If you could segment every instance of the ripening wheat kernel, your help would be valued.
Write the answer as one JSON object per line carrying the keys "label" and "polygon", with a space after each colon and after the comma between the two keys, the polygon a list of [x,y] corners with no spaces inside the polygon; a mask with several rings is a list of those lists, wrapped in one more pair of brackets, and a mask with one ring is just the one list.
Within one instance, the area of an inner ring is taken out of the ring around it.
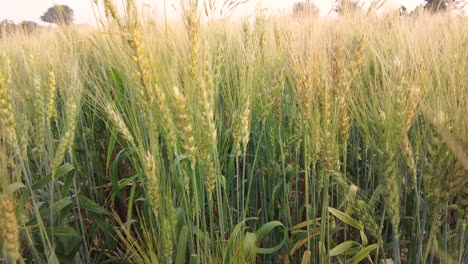
{"label": "ripening wheat kernel", "polygon": [[173,118],[171,109],[169,107],[165,93],[162,89],[156,89],[156,98],[158,102],[159,108],[161,112],[162,121],[164,125],[166,139],[167,139],[170,152],[173,154],[177,155],[177,146],[176,129]]}
{"label": "ripening wheat kernel", "polygon": [[216,149],[217,135],[216,127],[214,122],[213,95],[214,83],[211,70],[210,60],[208,54],[209,50],[206,41],[205,44],[205,60],[203,72],[200,72],[200,47],[199,43],[200,27],[200,22],[192,11],[187,17],[187,21],[189,42],[189,54],[190,58],[189,67],[189,75],[196,90],[199,94],[201,110],[202,124],[203,131],[208,133],[207,140],[203,137],[201,138],[199,146],[199,152],[202,157],[201,165],[203,165],[205,172],[205,185],[207,189],[209,199],[211,199],[211,194],[214,190],[216,182],[216,173],[213,164],[213,153]]}
{"label": "ripening wheat kernel", "polygon": [[213,163],[215,161],[211,158],[211,154],[209,160],[205,160],[203,161],[205,173],[205,184],[208,194],[208,199],[212,200],[212,195],[216,187],[217,173]]}
{"label": "ripening wheat kernel", "polygon": [[449,201],[455,197],[463,195],[463,192],[466,192],[466,187],[468,183],[468,171],[464,169],[460,162],[457,162],[452,170],[448,176],[445,185],[445,189],[443,193],[443,197],[444,201]]}
{"label": "ripening wheat kernel", "polygon": [[266,44],[265,31],[266,24],[265,17],[264,15],[260,15],[256,17],[255,26],[255,32],[258,38],[258,41],[257,44],[260,52],[263,56],[263,52],[264,54]]}
{"label": "ripening wheat kernel", "polygon": [[243,149],[243,153],[247,153],[247,146],[249,142],[250,136],[250,116],[251,112],[250,105],[250,97],[248,97],[246,101],[244,106],[244,110],[242,114],[240,122],[241,126],[241,130],[240,141],[242,144]]}
{"label": "ripening wheat kernel", "polygon": [[[213,97],[212,99],[213,91],[213,86],[214,86],[212,78],[211,68],[208,55],[206,56],[205,63],[205,67],[203,75],[197,76],[195,81],[196,85],[196,89],[199,91],[199,95],[201,100],[201,108],[202,122],[204,126],[204,130],[208,131],[208,136],[207,149],[210,149],[210,153],[216,146],[217,138],[217,132],[214,120],[214,114]],[[204,80],[201,76],[205,76]],[[205,52],[208,52],[206,47]]]}
{"label": "ripening wheat kernel", "polygon": [[12,84],[12,75],[11,60],[7,57],[5,52],[2,52],[2,57],[6,59],[4,59],[5,64],[5,68],[6,84],[7,86]]}
{"label": "ripening wheat kernel", "polygon": [[163,219],[162,227],[163,233],[163,254],[165,261],[165,263],[170,263],[172,262],[173,250],[174,243],[173,242],[173,236],[174,232],[173,231],[175,227],[174,222],[170,221],[172,219],[166,219],[170,217],[168,217]]}
{"label": "ripening wheat kernel", "polygon": [[106,111],[110,118],[116,126],[125,139],[128,141],[131,147],[136,147],[134,139],[124,121],[121,115],[117,114],[113,108],[110,104],[106,106]]}
{"label": "ripening wheat kernel", "polygon": [[362,37],[358,44],[358,46],[356,50],[352,61],[351,68],[351,74],[350,78],[353,79],[355,79],[356,78],[358,73],[359,73],[359,69],[363,62],[364,56],[365,39],[366,38]]}
{"label": "ripening wheat kernel", "polygon": [[179,133],[181,138],[183,142],[183,146],[187,154],[188,159],[190,160],[192,169],[194,169],[196,164],[196,154],[197,150],[195,144],[192,125],[190,124],[187,105],[186,103],[186,99],[184,96],[176,86],[174,86],[173,89],[175,101],[177,116],[177,121],[179,128]]}
{"label": "ripening wheat kernel", "polygon": [[391,149],[386,151],[385,166],[383,174],[385,185],[386,202],[388,214],[390,217],[390,221],[392,225],[393,229],[395,235],[398,236],[398,231],[400,220],[400,211],[399,213],[400,203],[399,199],[400,191],[400,176],[398,173],[398,165],[396,153]]}
{"label": "ripening wheat kernel", "polygon": [[58,116],[55,102],[56,92],[56,81],[55,74],[52,70],[49,73],[49,88],[48,92],[47,115],[46,121],[47,119],[47,124],[56,120]]}
{"label": "ripening wheat kernel", "polygon": [[138,92],[138,95],[144,104],[144,110],[147,111],[146,107],[149,107],[154,101],[154,96],[153,89],[149,71],[149,64],[147,56],[145,47],[143,43],[141,35],[136,26],[134,26],[131,33],[132,35],[132,48],[134,53],[133,60],[137,66],[137,70],[136,75],[140,81],[141,88]]}
{"label": "ripening wheat kernel", "polygon": [[[234,155],[239,156],[241,155],[241,127],[240,122],[237,122],[233,124],[233,129],[232,136],[234,140],[233,141],[233,150]],[[237,120],[241,120],[241,118],[239,114],[238,114],[235,116],[239,119]]]}
{"label": "ripening wheat kernel", "polygon": [[312,73],[309,71],[305,71],[302,69],[303,65],[296,61],[293,66],[298,68],[297,80],[296,85],[296,95],[298,99],[301,104],[303,110],[301,111],[300,120],[303,126],[308,126],[311,119],[313,102],[312,97],[313,93],[312,92],[312,87],[318,88],[320,86],[316,86],[313,83]]}
{"label": "ripening wheat kernel", "polygon": [[356,78],[363,60],[364,42],[364,37],[359,42],[358,46],[356,50],[350,65],[349,70],[341,64],[342,69],[342,73],[341,75],[345,80],[341,83],[345,86],[342,89],[338,98],[338,102],[340,111],[341,119],[340,127],[341,131],[341,138],[343,143],[347,143],[351,127],[351,116],[350,106],[348,102],[350,92],[351,84],[355,78]]}
{"label": "ripening wheat kernel", "polygon": [[442,196],[442,190],[445,175],[448,173],[443,165],[449,163],[451,159],[451,154],[449,149],[435,133],[434,131],[431,131],[431,142],[428,147],[428,154],[426,157],[426,167],[422,174],[423,185],[423,189],[425,193],[425,196],[428,200],[430,205],[429,212],[431,216],[436,220],[439,218],[439,211],[443,205]]}
{"label": "ripening wheat kernel", "polygon": [[57,169],[61,164],[67,153],[71,147],[74,141],[75,133],[76,121],[76,117],[78,112],[78,108],[76,102],[72,102],[69,109],[66,122],[67,126],[67,130],[64,135],[61,139],[57,149],[55,153],[55,156],[51,166],[51,172],[53,176]]}
{"label": "ripening wheat kernel", "polygon": [[27,150],[30,138],[30,131],[32,126],[30,121],[27,115],[23,114],[20,119],[20,123],[19,123],[21,128],[20,130],[19,145],[21,154],[23,158],[27,158]]}
{"label": "ripening wheat kernel", "polygon": [[[203,131],[206,131],[208,135],[206,140],[201,140],[200,149],[201,155],[203,155],[204,163],[203,161],[206,176],[205,181],[209,199],[211,199],[211,195],[215,189],[216,181],[216,171],[214,167],[215,158],[213,153],[218,152],[216,151],[217,145],[217,131],[214,118],[214,101],[212,97],[213,94],[214,84],[212,77],[210,61],[208,56],[206,53],[205,57],[204,78],[198,77],[197,88],[200,94],[202,111],[202,117]],[[205,52],[208,53],[208,48],[205,44]]]}
{"label": "ripening wheat kernel", "polygon": [[36,74],[34,77],[34,92],[35,98],[34,102],[36,111],[37,111],[35,119],[35,125],[37,128],[38,132],[36,133],[37,137],[37,149],[42,151],[44,146],[45,140],[45,135],[46,107],[44,101],[44,92],[42,86],[40,77]]}
{"label": "ripening wheat kernel", "polygon": [[196,81],[198,77],[199,73],[200,53],[199,41],[200,31],[200,23],[198,18],[192,10],[186,18],[187,27],[189,42],[189,56],[190,60],[189,65],[189,75],[192,81]]}
{"label": "ripening wheat kernel", "polygon": [[21,257],[20,252],[19,233],[16,216],[15,215],[15,207],[13,202],[7,195],[2,195],[0,198],[0,226],[1,236],[3,240],[3,250],[6,257],[14,260],[15,261]]}
{"label": "ripening wheat kernel", "polygon": [[339,124],[340,132],[340,138],[343,144],[347,143],[349,135],[349,131],[351,126],[351,120],[349,110],[348,99],[349,101],[350,86],[352,79],[348,67],[345,66],[344,61],[345,58],[343,54],[344,50],[343,44],[336,44],[333,50],[332,71],[329,76],[330,82],[334,85],[330,88],[327,88],[329,93],[334,95],[334,99],[338,107],[339,116],[340,120]]}
{"label": "ripening wheat kernel", "polygon": [[244,22],[242,29],[244,43],[244,47],[245,49],[249,49],[251,46],[252,42],[252,38],[250,25],[248,22]]}
{"label": "ripening wheat kernel", "polygon": [[0,122],[6,134],[6,138],[8,143],[12,146],[16,146],[17,143],[16,124],[15,118],[13,112],[11,95],[6,83],[4,76],[0,72]]}
{"label": "ripening wheat kernel", "polygon": [[122,26],[122,23],[120,18],[117,12],[117,9],[112,0],[104,0],[104,5],[105,13],[107,18],[111,17],[116,21],[119,26]]}
{"label": "ripening wheat kernel", "polygon": [[212,72],[211,65],[211,58],[209,54],[209,47],[207,42],[205,42],[205,48],[204,46],[205,56],[203,72],[203,75],[200,75],[199,79],[204,78],[206,92],[207,102],[210,104],[206,107],[211,108],[211,112],[212,110],[213,112],[215,104],[214,101],[215,100],[214,95],[216,94],[215,91],[216,87],[215,86],[215,81],[213,75],[215,74]]}
{"label": "ripening wheat kernel", "polygon": [[371,235],[376,238],[378,243],[382,243],[383,241],[381,231],[378,224],[377,223],[374,215],[373,208],[370,208],[366,202],[362,200],[356,199],[354,203],[353,208],[355,211],[355,215],[360,217],[360,219],[363,223],[364,227],[368,230]]}
{"label": "ripening wheat kernel", "polygon": [[417,85],[412,87],[410,92],[410,96],[407,113],[407,118],[405,124],[405,133],[402,145],[403,154],[407,165],[412,175],[413,186],[417,184],[416,173],[416,167],[412,148],[411,143],[408,136],[408,131],[410,128],[415,114],[419,99],[420,89]]}
{"label": "ripening wheat kernel", "polygon": [[148,199],[149,199],[150,204],[153,208],[154,212],[157,216],[159,211],[160,205],[160,196],[159,177],[156,165],[156,163],[152,154],[148,152],[145,157],[145,172],[147,180]]}
{"label": "ripening wheat kernel", "polygon": [[[217,88],[219,85],[222,79],[221,78],[221,73],[222,67],[224,63],[225,58],[224,58],[226,50],[224,45],[221,43],[220,45],[219,43],[218,49],[216,54],[215,63],[214,76],[213,78],[215,90],[217,90]],[[215,98],[217,94],[217,91],[215,91],[214,93],[215,97],[214,95]]]}
{"label": "ripening wheat kernel", "polygon": [[397,123],[401,123],[401,128],[404,129],[406,128],[406,121],[407,121],[405,117],[407,112],[407,91],[408,83],[406,74],[404,71],[403,67],[400,62],[397,63],[398,79],[396,85],[392,87],[391,94],[394,99],[394,107],[396,111],[395,119]]}
{"label": "ripening wheat kernel", "polygon": [[326,174],[330,175],[334,172],[339,170],[340,163],[339,160],[339,155],[335,143],[335,139],[332,126],[331,113],[332,110],[331,105],[331,91],[326,85],[323,93],[324,97],[323,103],[324,105],[323,109],[322,132],[323,146],[322,153],[322,157],[325,169],[328,173]]}

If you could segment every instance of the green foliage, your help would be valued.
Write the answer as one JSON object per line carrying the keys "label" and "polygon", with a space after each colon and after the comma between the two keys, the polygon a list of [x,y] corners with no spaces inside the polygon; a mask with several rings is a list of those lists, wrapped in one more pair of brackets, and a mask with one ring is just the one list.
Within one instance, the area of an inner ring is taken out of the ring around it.
{"label": "green foliage", "polygon": [[[0,197],[8,200],[8,217],[1,218],[1,257],[31,263],[384,263],[467,262],[466,242],[468,138],[467,20],[424,14],[414,19],[398,18],[393,15],[372,16],[359,13],[341,16],[335,20],[259,16],[253,21],[202,21],[198,1],[188,1],[182,18],[185,24],[173,22],[162,28],[160,22],[142,19],[133,1],[125,1],[126,11],[113,9],[112,1],[107,1],[107,21],[91,32],[83,32],[72,26],[30,37],[17,36],[0,42],[0,107]],[[220,9],[209,1],[204,7],[206,13],[216,13]]]}

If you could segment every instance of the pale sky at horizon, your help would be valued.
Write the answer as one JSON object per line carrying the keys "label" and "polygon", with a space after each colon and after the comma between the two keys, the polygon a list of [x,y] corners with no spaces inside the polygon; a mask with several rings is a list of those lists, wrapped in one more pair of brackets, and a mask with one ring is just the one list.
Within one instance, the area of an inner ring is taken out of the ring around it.
{"label": "pale sky at horizon", "polygon": [[[12,20],[16,23],[26,20],[29,21],[40,22],[40,16],[51,6],[55,3],[67,5],[71,7],[74,11],[75,22],[79,24],[86,23],[91,24],[95,24],[95,18],[92,6],[93,0],[0,0],[0,20],[7,19]],[[255,7],[263,7],[274,12],[280,12],[283,10],[291,10],[293,3],[300,0],[250,0],[250,3],[240,8],[236,9],[238,16],[245,16],[254,12]],[[145,4],[146,10],[150,10],[150,13],[162,16],[163,12],[163,0],[136,0],[141,4]],[[425,1],[421,0],[387,0],[386,7],[395,9],[404,4],[410,11]],[[169,17],[177,17],[180,12],[179,4],[181,0],[166,0],[167,12]],[[312,0],[320,9],[322,14],[327,14],[335,1],[333,0]],[[370,2],[370,0],[362,0],[359,2]],[[216,0],[221,4],[225,0]],[[121,0],[114,0],[115,3],[123,1]]]}

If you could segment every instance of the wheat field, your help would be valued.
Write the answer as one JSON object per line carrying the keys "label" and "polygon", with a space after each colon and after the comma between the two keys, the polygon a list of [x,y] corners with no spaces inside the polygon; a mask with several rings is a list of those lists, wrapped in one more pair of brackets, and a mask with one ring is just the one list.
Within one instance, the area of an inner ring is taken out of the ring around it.
{"label": "wheat field", "polygon": [[402,17],[397,14],[352,13],[335,19],[322,19],[311,16],[267,16],[260,14],[250,20],[205,19],[195,1],[188,1],[181,20],[169,23],[143,18],[130,0],[125,11],[116,9],[112,1],[106,1],[106,11],[96,29],[85,33],[72,25],[30,35],[19,33],[0,39],[0,204],[1,260],[7,263],[404,263],[467,263],[468,183],[468,19],[434,13]]}

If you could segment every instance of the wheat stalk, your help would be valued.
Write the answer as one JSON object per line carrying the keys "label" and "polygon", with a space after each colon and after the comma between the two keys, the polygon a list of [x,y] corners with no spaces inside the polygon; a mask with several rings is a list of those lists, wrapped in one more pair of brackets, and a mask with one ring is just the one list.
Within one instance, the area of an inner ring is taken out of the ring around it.
{"label": "wheat stalk", "polygon": [[12,146],[16,146],[17,142],[18,142],[17,138],[16,129],[16,121],[13,113],[12,100],[9,90],[7,86],[7,81],[0,71],[0,122],[6,135],[7,142]]}

